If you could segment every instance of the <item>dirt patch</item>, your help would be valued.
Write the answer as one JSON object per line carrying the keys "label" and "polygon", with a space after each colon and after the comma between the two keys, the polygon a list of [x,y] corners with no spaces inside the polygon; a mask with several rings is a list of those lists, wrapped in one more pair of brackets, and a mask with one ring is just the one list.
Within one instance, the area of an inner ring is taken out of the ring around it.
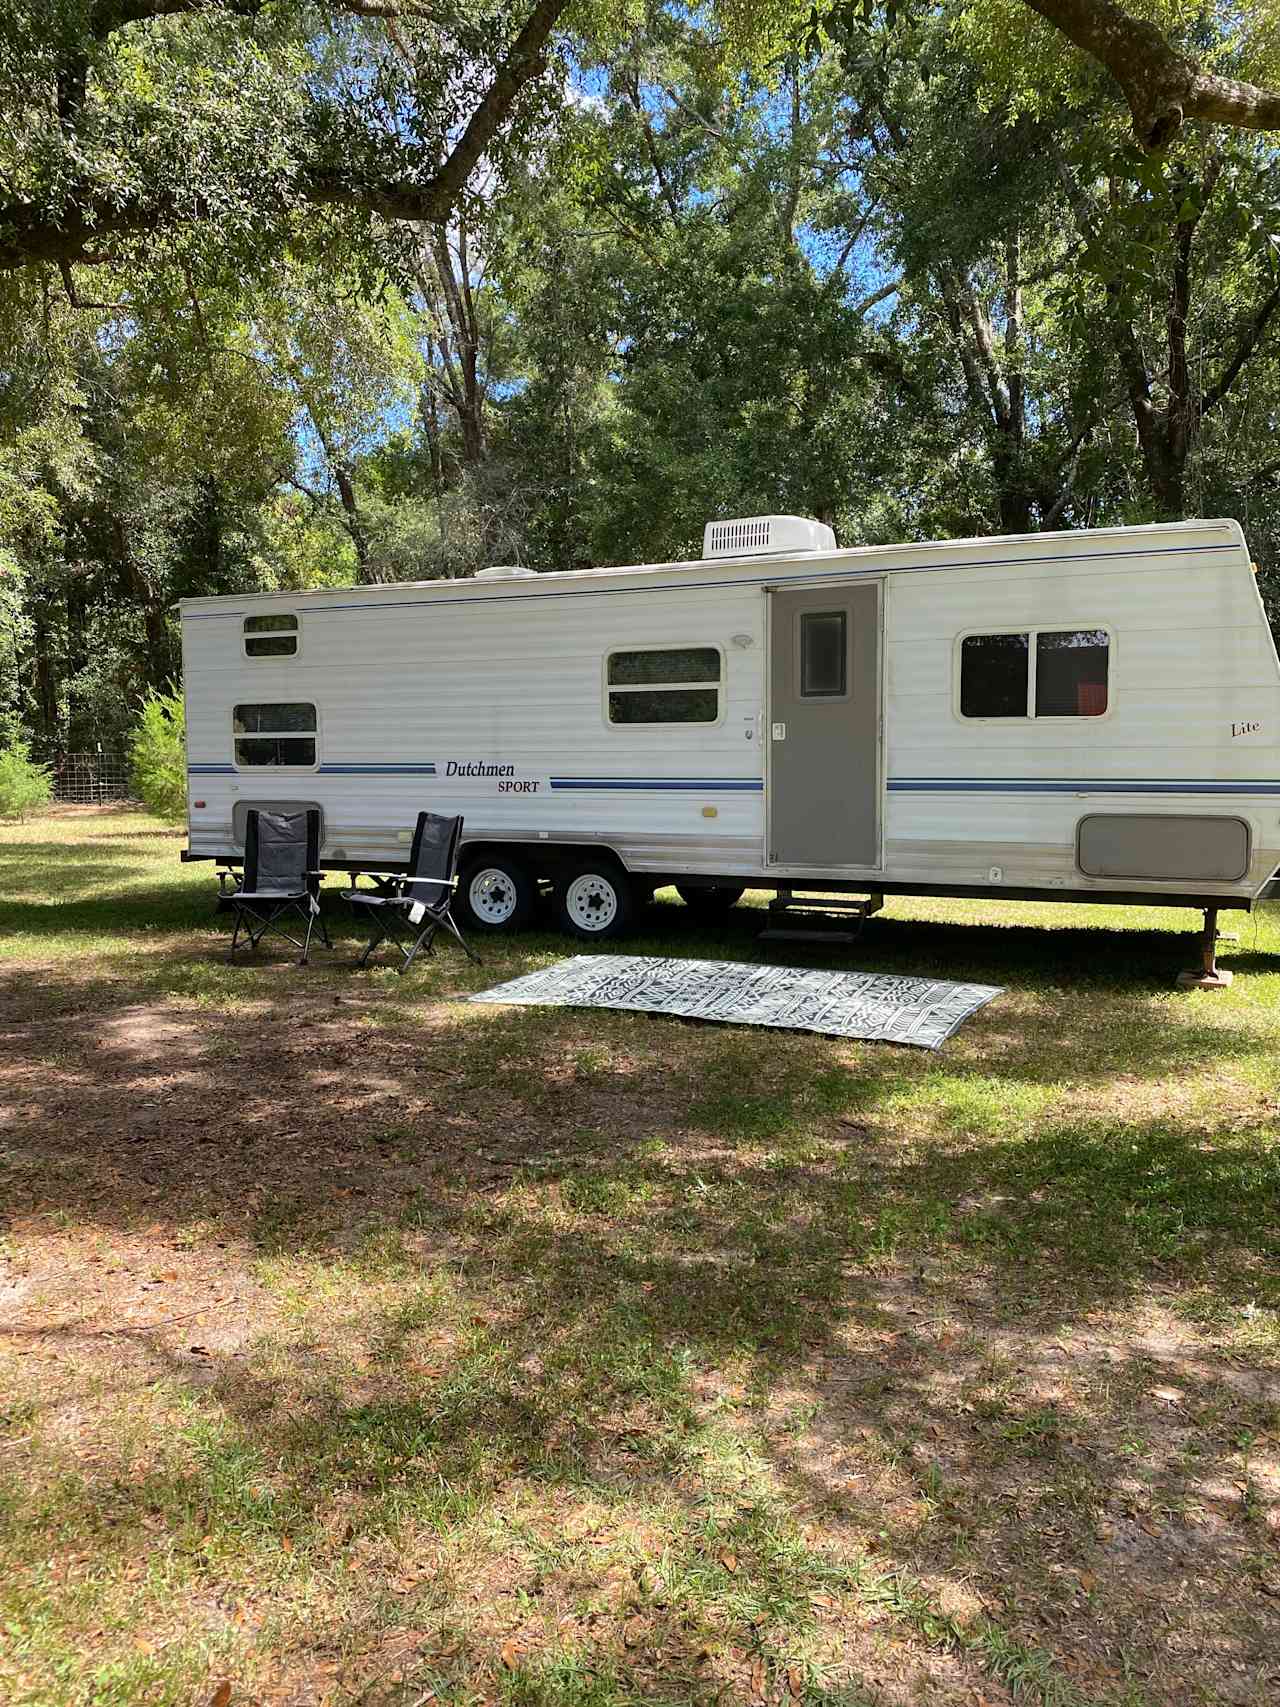
{"label": "dirt patch", "polygon": [[[477,1013],[455,1002],[471,972],[443,956],[412,980],[352,972],[342,948],[303,974],[283,960],[229,970],[206,888],[196,884],[176,941],[125,924],[115,950],[67,953],[57,923],[0,963],[0,1181],[8,1228],[0,1249],[0,1539],[6,1563],[0,1613],[20,1636],[0,1660],[0,1689],[18,1704],[83,1701],[108,1677],[123,1701],[204,1701],[228,1677],[235,1702],[669,1701],[1177,1703],[1269,1701],[1280,1686],[1280,1333],[1274,1333],[1271,1031],[1225,1055],[1217,1027],[1150,1017],[1145,996],[1112,996],[1112,1041],[1063,1030],[1061,990],[1018,990],[1024,1024],[965,1038],[937,1061],[783,1035],[767,1039],[622,1015]],[[538,938],[487,954],[482,981],[515,975],[556,945]],[[139,834],[122,814],[74,807],[71,834]],[[135,878],[150,910],[173,860],[167,841]],[[1124,1078],[1124,1112],[1108,1107],[1106,1085]]]}

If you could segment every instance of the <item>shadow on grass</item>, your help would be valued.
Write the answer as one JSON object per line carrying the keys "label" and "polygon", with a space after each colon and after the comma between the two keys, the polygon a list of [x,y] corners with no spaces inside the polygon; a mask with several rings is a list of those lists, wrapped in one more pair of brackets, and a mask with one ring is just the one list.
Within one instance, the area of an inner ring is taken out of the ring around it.
{"label": "shadow on grass", "polygon": [[[1011,991],[936,1056],[604,1012],[455,1009],[439,997],[492,984],[575,946],[541,934],[482,948],[479,970],[447,950],[408,980],[328,962],[226,966],[210,947],[212,890],[156,887],[49,909],[51,929],[191,929],[193,944],[106,954],[71,981],[28,970],[0,974],[5,1006],[24,1015],[58,1002],[68,1019],[8,1034],[2,1193],[18,1224],[235,1247],[294,1312],[271,1342],[202,1358],[200,1380],[165,1332],[135,1334],[140,1376],[188,1397],[173,1447],[138,1469],[94,1469],[2,1514],[11,1536],[86,1535],[103,1562],[164,1543],[200,1594],[246,1576],[282,1594],[303,1570],[348,1584],[360,1548],[400,1534],[435,1537],[445,1561],[430,1580],[381,1609],[335,1586],[330,1642],[354,1647],[380,1619],[440,1626],[447,1662],[412,1661],[418,1691],[476,1675],[528,1703],[745,1697],[756,1658],[773,1688],[829,1619],[814,1594],[846,1604],[844,1682],[814,1668],[800,1700],[861,1703],[878,1698],[858,1632],[871,1607],[956,1661],[1002,1677],[999,1657],[1123,1644],[1152,1665],[1188,1665],[1151,1614],[1201,1573],[1230,1578],[1239,1592],[1216,1613],[1223,1644],[1253,1680],[1275,1650],[1275,1614],[1255,1580],[1267,1543],[1259,1500],[1167,1547],[1132,1519],[1107,1626],[1049,1587],[1030,1610],[1011,1596],[985,1648],[904,1577],[860,1561],[858,1537],[875,1535],[915,1572],[981,1583],[994,1601],[1041,1570],[1107,1570],[1100,1523],[1120,1489],[1142,1521],[1167,1527],[1203,1482],[1238,1483],[1240,1441],[1274,1427],[1273,1401],[1217,1371],[1179,1370],[1175,1416],[1123,1431],[1165,1364],[1131,1345],[1073,1389],[1059,1344],[1137,1297],[1210,1285],[1224,1300],[1280,1306],[1280,1154],[1262,1119],[1180,1111],[1170,1096],[1184,1074],[1275,1058],[1271,1019],[1235,1009],[1231,1025],[1167,1012],[1169,937],[1117,931],[1124,965],[1099,969],[1101,931],[883,923],[849,958],[856,964],[1004,983]],[[583,1612],[616,1560],[604,1541],[524,1520],[532,1489],[558,1512],[598,1504],[612,1534],[640,1518],[661,1540],[623,1545],[644,1640]],[[502,1664],[495,1629],[469,1622],[467,1543],[503,1577],[502,1596],[569,1618],[543,1659]],[[747,917],[713,937],[656,908],[637,948],[763,959]],[[1053,1098],[1124,1079],[1135,1114],[1065,1116]],[[1060,995],[1087,985],[1089,1010],[1065,1025]],[[878,1467],[875,1499],[848,1491],[869,1462]],[[80,1327],[55,1336],[75,1355],[87,1338]],[[899,1127],[926,1111],[924,1143]]]}
{"label": "shadow on grass", "polygon": [[[713,934],[681,917],[682,908],[658,903],[642,916],[637,952],[669,953],[883,971],[999,984],[1043,992],[1047,983],[1053,987],[1169,990],[1179,969],[1198,963],[1199,913],[1170,908],[1167,929],[1091,923],[1038,925],[998,922],[999,903],[993,903],[993,922],[959,923],[872,917],[852,947],[757,942],[765,917],[760,909],[735,908]],[[1244,944],[1230,951],[1229,964],[1240,971],[1280,973],[1280,956],[1251,950]],[[671,938],[678,931],[683,946],[673,950]],[[1247,914],[1241,929],[1248,932]]]}
{"label": "shadow on grass", "polygon": [[[633,952],[835,967],[851,966],[1042,989],[1046,979],[1079,987],[1169,989],[1173,973],[1196,960],[1199,913],[1170,908],[1168,930],[1099,925],[963,923],[873,918],[852,947],[758,942],[765,920],[762,908],[735,908],[712,930],[701,924],[680,904],[659,901],[642,910],[632,935],[624,944],[603,943],[598,952]],[[0,850],[0,930],[32,934],[82,932],[100,936],[116,931],[199,929],[215,916],[217,893],[210,866],[207,885],[191,879],[140,886],[134,880],[155,869],[155,859],[102,857],[102,839],[151,840],[163,832],[96,832],[91,842],[23,842]],[[342,937],[358,938],[361,927],[340,899],[338,878],[321,890],[326,922]],[[1230,954],[1230,965],[1241,972],[1280,972],[1280,956],[1240,948]],[[564,936],[530,933],[539,946],[567,954],[593,952],[592,946]],[[496,943],[500,955],[526,940],[473,933],[481,947]],[[115,893],[84,893],[105,883],[120,885]]]}
{"label": "shadow on grass", "polygon": [[[525,1700],[540,1700],[549,1665],[579,1663],[618,1689],[592,1697],[583,1678],[554,1701],[628,1700],[653,1665],[636,1647],[661,1651],[655,1698],[710,1701],[746,1652],[780,1679],[825,1617],[813,1596],[844,1598],[856,1621],[876,1605],[927,1643],[999,1673],[997,1655],[1072,1655],[1089,1618],[1067,1600],[1025,1615],[1015,1594],[999,1615],[1000,1633],[960,1630],[929,1596],[860,1556],[849,1534],[874,1535],[913,1570],[978,1583],[998,1602],[1013,1573],[1027,1583],[1043,1566],[1039,1507],[1053,1501],[1053,1567],[1075,1573],[1107,1569],[1100,1525],[1141,1460],[1141,1489],[1126,1494],[1123,1577],[1107,1616],[1138,1663],[1159,1659],[1167,1633],[1148,1608],[1176,1600],[1187,1572],[1232,1571],[1239,1592],[1218,1615],[1235,1663],[1260,1680],[1273,1652],[1276,1620],[1255,1575],[1266,1532],[1261,1506],[1158,1547],[1149,1533],[1176,1523],[1202,1483],[1238,1480],[1240,1438],[1264,1433],[1275,1405],[1243,1396],[1219,1375],[1178,1371],[1177,1426],[1101,1434],[1099,1405],[1086,1388],[1043,1400],[1011,1394],[992,1341],[1002,1326],[1042,1327],[1018,1348],[1062,1384],[1062,1341],[1154,1264],[1197,1266],[1184,1241],[1228,1235],[1237,1260],[1262,1266],[1276,1253],[1274,1159],[1224,1158],[1151,1125],[1115,1154],[1116,1134],[1047,1133],[1028,1161],[1015,1149],[851,1180],[837,1170],[715,1165],[641,1156],[613,1164],[584,1155],[552,1180],[521,1175],[497,1191],[446,1166],[404,1204],[352,1229],[300,1194],[295,1218],[271,1226],[269,1247],[300,1263],[293,1284],[338,1269],[290,1329],[288,1381],[281,1381],[279,1345],[225,1360],[209,1389],[218,1406],[182,1429],[173,1459],[124,1478],[97,1473],[59,1491],[58,1522],[88,1532],[102,1560],[164,1537],[210,1588],[226,1576],[222,1536],[237,1548],[236,1565],[280,1586],[302,1569],[337,1575],[376,1537],[434,1536],[449,1561],[393,1606],[396,1621],[440,1626],[447,1680],[503,1677],[499,1635],[467,1623],[467,1578],[501,1558],[503,1595],[555,1613],[559,1648],[530,1661]],[[662,1542],[623,1548],[644,1643],[589,1612],[622,1526],[639,1524]],[[1055,1185],[1066,1184],[1062,1200],[967,1212],[939,1193]],[[962,1272],[959,1303],[913,1272],[918,1257],[979,1248],[982,1265]],[[590,1503],[607,1513],[601,1539],[520,1517],[533,1498],[563,1516]],[[1130,1348],[1105,1369],[1110,1392],[1144,1393],[1163,1370]],[[850,1638],[841,1695],[814,1678],[812,1702],[877,1698]],[[895,1497],[886,1505],[849,1492],[848,1470],[872,1457]],[[145,1378],[187,1383],[191,1366],[147,1336]],[[815,1413],[797,1428],[770,1411],[779,1390]],[[359,1365],[307,1354],[319,1334],[336,1335]],[[960,1349],[929,1320],[946,1309],[968,1336]],[[361,1289],[393,1283],[411,1290],[389,1306]],[[52,1513],[35,1507],[8,1522],[49,1526]],[[367,1649],[370,1608],[348,1613]],[[707,1678],[708,1643],[725,1675]],[[904,1206],[887,1241],[886,1211]]]}

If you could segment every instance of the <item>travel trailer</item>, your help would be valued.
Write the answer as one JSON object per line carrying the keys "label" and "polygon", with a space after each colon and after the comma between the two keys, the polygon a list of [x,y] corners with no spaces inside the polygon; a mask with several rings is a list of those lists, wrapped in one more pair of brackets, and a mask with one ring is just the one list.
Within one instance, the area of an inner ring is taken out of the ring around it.
{"label": "travel trailer", "polygon": [[560,573],[496,567],[462,579],[184,600],[181,605],[189,767],[189,846],[183,858],[239,862],[247,809],[320,808],[324,868],[386,872],[403,863],[418,810],[465,814],[460,906],[470,924],[494,930],[523,924],[549,884],[563,926],[590,939],[620,932],[638,899],[667,883],[708,911],[731,905],[745,888],[874,897],[890,893],[1153,903],[1243,910],[1280,889],[1280,668],[1240,526],[1228,520],[840,550],[822,523],[771,516],[708,524],[702,560]]}

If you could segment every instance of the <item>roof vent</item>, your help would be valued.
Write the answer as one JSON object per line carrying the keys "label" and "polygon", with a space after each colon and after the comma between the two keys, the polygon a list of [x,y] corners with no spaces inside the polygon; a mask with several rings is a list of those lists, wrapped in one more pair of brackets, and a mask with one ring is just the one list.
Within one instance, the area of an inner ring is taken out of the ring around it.
{"label": "roof vent", "polygon": [[496,565],[477,570],[472,578],[480,580],[495,580],[513,578],[527,578],[535,575],[536,571],[523,566],[515,565]]}
{"label": "roof vent", "polygon": [[836,549],[835,535],[829,526],[808,518],[786,515],[767,516],[711,522],[705,526],[703,558],[827,551]]}

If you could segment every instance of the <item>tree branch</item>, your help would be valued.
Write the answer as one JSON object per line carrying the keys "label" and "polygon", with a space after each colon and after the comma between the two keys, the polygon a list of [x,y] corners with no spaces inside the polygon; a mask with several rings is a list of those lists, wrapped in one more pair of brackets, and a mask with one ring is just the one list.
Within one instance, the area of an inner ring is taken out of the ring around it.
{"label": "tree branch", "polygon": [[678,223],[680,215],[679,209],[662,164],[654,133],[641,95],[638,73],[633,65],[630,69],[630,83],[628,89],[628,98],[645,140],[647,155],[661,194],[673,221]]}
{"label": "tree branch", "polygon": [[963,294],[963,305],[974,334],[974,341],[985,378],[996,425],[1003,432],[1007,432],[1012,424],[1008,397],[1000,373],[995,353],[993,327],[972,289],[966,283]]}
{"label": "tree branch", "polygon": [[[856,315],[860,315],[900,291],[904,281],[901,276],[887,283],[854,305],[852,312]],[[841,259],[841,267],[848,252],[847,248]],[[849,247],[852,247],[852,239]]]}
{"label": "tree branch", "polygon": [[1164,147],[1187,119],[1253,129],[1280,129],[1280,92],[1205,72],[1195,60],[1178,51],[1154,24],[1131,16],[1112,0],[1024,0],[1025,4],[1111,73],[1126,97],[1138,141],[1151,151]]}
{"label": "tree branch", "polygon": [[1060,518],[1073,492],[1075,475],[1081,451],[1096,426],[1096,415],[1089,415],[1073,439],[1063,462],[1061,472],[1062,484],[1058,494],[1050,506],[1042,515],[1042,528],[1051,529]]}
{"label": "tree branch", "polygon": [[98,41],[134,22],[148,22],[162,17],[186,15],[202,12],[217,11],[240,17],[254,17],[263,10],[269,0],[99,0],[89,14],[88,25],[90,33]]}
{"label": "tree branch", "polygon": [[1223,401],[1244,366],[1256,351],[1272,319],[1280,307],[1280,284],[1263,301],[1245,330],[1236,351],[1217,380],[1205,393],[1201,405],[1200,414],[1207,414]]}
{"label": "tree branch", "polygon": [[[160,18],[217,12],[243,18],[254,18],[265,10],[272,0],[98,0],[89,15],[89,31],[94,38],[100,40],[132,23],[153,21]],[[372,20],[391,20],[438,15],[440,8],[422,0],[327,0],[331,9],[345,14]]]}
{"label": "tree branch", "polygon": [[1021,233],[1016,224],[1006,239],[1005,252],[1006,292],[1005,362],[1007,375],[1006,394],[1010,429],[1020,447],[1024,437],[1026,421],[1026,380],[1024,370],[1023,303],[1021,269]]}
{"label": "tree branch", "polygon": [[988,433],[1000,424],[994,414],[989,396],[985,388],[979,363],[966,337],[965,326],[974,324],[968,315],[964,289],[949,269],[939,268],[935,274],[938,290],[944,306],[946,318],[964,377],[971,404],[982,420],[984,429]]}
{"label": "tree branch", "polygon": [[1166,410],[1171,450],[1185,459],[1194,429],[1191,373],[1187,350],[1187,334],[1192,292],[1191,261],[1197,230],[1221,174],[1221,159],[1215,149],[1209,161],[1199,195],[1188,219],[1178,219],[1175,226],[1173,265],[1167,326],[1169,402]]}
{"label": "tree branch", "polygon": [[[1155,455],[1156,419],[1147,366],[1133,323],[1124,310],[1122,299],[1114,282],[1105,287],[1107,306],[1107,326],[1134,414],[1137,433],[1145,456]],[[1072,172],[1061,152],[1056,152],[1057,174],[1084,244],[1086,255],[1099,250],[1098,217],[1087,193]]]}
{"label": "tree branch", "polygon": [[[359,208],[389,219],[439,224],[448,220],[475,167],[499,131],[522,88],[544,68],[546,42],[570,0],[539,0],[450,153],[431,175],[421,180],[364,181],[336,167],[313,167],[303,172],[295,185],[302,201]],[[120,203],[86,180],[71,188],[65,209],[49,209],[32,202],[0,204],[0,273],[40,262],[99,263],[109,258],[99,249],[103,239],[115,236],[148,236],[175,224],[208,218],[208,209],[198,199],[185,206],[169,195]],[[94,28],[105,34],[129,21],[205,10],[205,0],[103,0],[93,15]],[[268,0],[210,0],[217,8],[248,17],[263,9]],[[368,0],[337,0],[346,11]]]}
{"label": "tree branch", "polygon": [[570,0],[539,0],[459,140],[434,177],[433,194],[449,210],[453,206],[482,155],[492,141],[523,87],[546,67],[543,49]]}
{"label": "tree branch", "polygon": [[112,312],[120,312],[125,310],[127,305],[121,302],[113,303],[86,301],[79,297],[69,262],[60,262],[59,269],[68,302],[73,309]]}
{"label": "tree branch", "polygon": [[171,197],[161,197],[148,206],[115,203],[87,183],[73,189],[67,210],[57,216],[29,201],[0,207],[0,272],[42,262],[99,264],[109,258],[96,247],[104,237],[144,234],[189,218],[202,218],[199,202],[185,215]]}

